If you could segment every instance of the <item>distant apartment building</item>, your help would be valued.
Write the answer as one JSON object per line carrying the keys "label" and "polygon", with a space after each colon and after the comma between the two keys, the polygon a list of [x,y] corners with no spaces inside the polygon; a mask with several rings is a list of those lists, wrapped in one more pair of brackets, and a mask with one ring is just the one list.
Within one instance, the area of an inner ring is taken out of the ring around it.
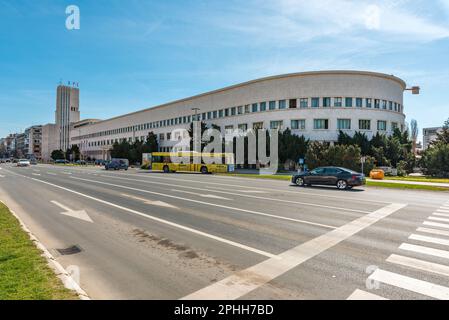
{"label": "distant apartment building", "polygon": [[36,125],[38,126],[33,126],[25,130],[25,135],[27,139],[26,146],[27,146],[26,153],[23,155],[29,158],[34,158],[40,160],[42,157],[42,126],[40,125]]}
{"label": "distant apartment building", "polygon": [[51,153],[55,150],[59,150],[59,131],[56,125],[57,124],[53,124],[49,123],[50,124],[43,125],[42,128],[42,145],[41,149],[42,155],[42,161],[47,162],[51,160]]}
{"label": "distant apartment building", "polygon": [[55,112],[55,123],[57,128],[58,138],[58,142],[59,144],[58,149],[65,151],[70,147],[70,130],[71,124],[80,120],[79,101],[79,88],[72,86],[59,85],[57,88],[56,111]]}
{"label": "distant apartment building", "polygon": [[25,158],[28,153],[28,147],[29,141],[28,137],[26,133],[20,133],[15,136],[15,146],[16,154],[17,158]]}
{"label": "distant apartment building", "polygon": [[443,128],[441,127],[433,127],[431,128],[424,128],[423,131],[423,149],[425,150],[429,147],[432,142],[436,140],[437,136],[438,133],[442,132]]}

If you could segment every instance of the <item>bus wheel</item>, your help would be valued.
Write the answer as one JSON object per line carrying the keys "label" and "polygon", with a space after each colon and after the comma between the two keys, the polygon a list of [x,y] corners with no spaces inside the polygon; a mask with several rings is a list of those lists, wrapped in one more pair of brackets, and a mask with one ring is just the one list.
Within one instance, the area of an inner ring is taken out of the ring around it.
{"label": "bus wheel", "polygon": [[208,171],[207,167],[203,166],[201,169],[201,173],[203,174],[207,174],[208,172]]}
{"label": "bus wheel", "polygon": [[164,166],[163,168],[163,172],[165,173],[169,173],[170,171],[168,166]]}

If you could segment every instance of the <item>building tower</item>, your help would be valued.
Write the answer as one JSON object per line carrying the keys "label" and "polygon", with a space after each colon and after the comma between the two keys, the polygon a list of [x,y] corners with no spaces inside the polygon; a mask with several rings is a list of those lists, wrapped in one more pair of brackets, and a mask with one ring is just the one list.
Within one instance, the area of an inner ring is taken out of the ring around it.
{"label": "building tower", "polygon": [[58,85],[57,90],[57,96],[55,117],[55,121],[57,129],[59,144],[59,149],[65,151],[69,148],[70,144],[70,124],[76,122],[80,121],[79,100],[79,88],[73,84],[73,86]]}

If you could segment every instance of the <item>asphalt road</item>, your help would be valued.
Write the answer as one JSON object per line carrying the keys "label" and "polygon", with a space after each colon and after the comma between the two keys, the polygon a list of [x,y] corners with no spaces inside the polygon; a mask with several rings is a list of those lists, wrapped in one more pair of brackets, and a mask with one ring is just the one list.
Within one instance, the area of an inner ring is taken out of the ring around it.
{"label": "asphalt road", "polygon": [[[442,192],[414,191],[374,188],[339,191],[333,188],[302,188],[291,186],[288,182],[205,175],[152,173],[133,170],[126,172],[109,172],[101,169],[40,165],[22,169],[3,163],[0,167],[0,198],[23,219],[29,228],[67,269],[80,269],[80,286],[94,299],[346,299],[350,298],[393,299],[449,299],[449,194]],[[66,253],[57,250],[70,248],[75,245],[82,251]]]}

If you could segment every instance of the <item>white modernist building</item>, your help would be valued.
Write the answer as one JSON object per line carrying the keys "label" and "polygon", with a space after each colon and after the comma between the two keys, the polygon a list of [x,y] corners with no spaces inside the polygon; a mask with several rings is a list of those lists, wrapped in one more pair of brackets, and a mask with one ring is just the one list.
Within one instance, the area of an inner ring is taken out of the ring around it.
{"label": "white modernist building", "polygon": [[208,125],[217,124],[224,132],[239,129],[243,130],[263,128],[280,129],[290,128],[294,134],[303,135],[308,139],[322,141],[336,141],[340,130],[352,135],[357,131],[364,132],[369,137],[377,133],[390,134],[397,128],[404,131],[405,119],[403,103],[403,95],[407,85],[403,80],[391,75],[370,72],[354,71],[322,71],[281,75],[259,79],[213,91],[140,111],[105,120],[74,129],[70,133],[71,145],[78,144],[86,157],[105,159],[109,157],[108,151],[115,141],[144,139],[150,131],[158,135],[161,151],[171,151],[178,142],[179,137],[176,130],[189,128],[195,113]]}

